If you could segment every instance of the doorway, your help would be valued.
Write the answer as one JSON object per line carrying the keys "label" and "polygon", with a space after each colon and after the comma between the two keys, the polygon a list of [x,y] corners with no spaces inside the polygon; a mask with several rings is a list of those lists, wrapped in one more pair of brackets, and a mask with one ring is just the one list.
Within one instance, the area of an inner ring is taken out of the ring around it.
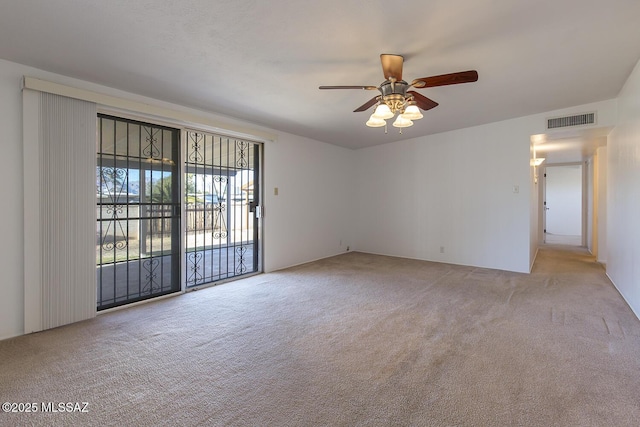
{"label": "doorway", "polygon": [[575,246],[583,246],[583,193],[582,189],[583,177],[582,164],[569,164],[565,165],[550,165],[545,167],[544,178],[544,213],[543,217],[544,231],[544,244],[561,244]]}

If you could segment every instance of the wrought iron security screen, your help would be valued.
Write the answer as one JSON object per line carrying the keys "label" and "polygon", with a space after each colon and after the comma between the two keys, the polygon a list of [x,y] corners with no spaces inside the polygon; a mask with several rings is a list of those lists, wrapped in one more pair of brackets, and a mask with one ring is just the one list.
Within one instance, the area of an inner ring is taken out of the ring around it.
{"label": "wrought iron security screen", "polygon": [[184,218],[186,231],[185,246],[185,279],[187,288],[228,279],[245,274],[256,272],[260,270],[258,217],[260,186],[260,144],[212,134],[188,131],[187,136],[185,183],[185,213]]}
{"label": "wrought iron security screen", "polygon": [[97,166],[96,174],[97,194],[97,244],[96,248],[98,289],[97,304],[99,310],[170,293],[180,291],[180,213],[179,130],[109,116],[98,115]]}

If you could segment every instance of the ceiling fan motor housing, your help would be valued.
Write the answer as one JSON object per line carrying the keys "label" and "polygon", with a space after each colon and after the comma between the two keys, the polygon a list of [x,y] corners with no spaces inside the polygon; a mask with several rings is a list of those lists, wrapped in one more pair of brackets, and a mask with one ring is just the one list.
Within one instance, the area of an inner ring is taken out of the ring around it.
{"label": "ceiling fan motor housing", "polygon": [[407,82],[403,80],[394,82],[390,81],[385,81],[379,88],[383,96],[389,96],[387,95],[397,94],[405,97],[407,90],[409,86]]}
{"label": "ceiling fan motor housing", "polygon": [[404,110],[407,94],[407,90],[409,86],[406,81],[400,80],[402,81],[387,81],[382,84],[379,89],[382,94],[382,98],[385,104],[387,104],[393,113],[400,112]]}

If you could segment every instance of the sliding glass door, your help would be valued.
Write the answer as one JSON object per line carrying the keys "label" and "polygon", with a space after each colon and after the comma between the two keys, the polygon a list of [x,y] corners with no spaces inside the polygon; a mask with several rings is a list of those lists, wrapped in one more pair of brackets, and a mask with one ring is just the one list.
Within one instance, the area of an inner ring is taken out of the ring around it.
{"label": "sliding glass door", "polygon": [[260,170],[261,144],[244,140],[201,132],[187,131],[186,138],[184,221],[185,231],[185,280],[187,288],[225,280],[239,276],[260,271],[259,236],[260,196]]}
{"label": "sliding glass door", "polygon": [[98,289],[97,304],[99,310],[105,309],[178,291],[180,291],[180,193],[181,178],[180,169],[179,130],[156,125],[102,115],[98,115],[98,124],[96,184],[97,188],[97,209],[96,254]]}
{"label": "sliding glass door", "polygon": [[96,261],[97,269],[97,308],[102,310],[179,291],[185,289],[218,282],[261,271],[260,236],[261,144],[241,139],[193,131],[183,131],[182,149],[185,159],[181,160],[180,130],[172,128],[99,114],[98,123],[96,182],[97,196]]}

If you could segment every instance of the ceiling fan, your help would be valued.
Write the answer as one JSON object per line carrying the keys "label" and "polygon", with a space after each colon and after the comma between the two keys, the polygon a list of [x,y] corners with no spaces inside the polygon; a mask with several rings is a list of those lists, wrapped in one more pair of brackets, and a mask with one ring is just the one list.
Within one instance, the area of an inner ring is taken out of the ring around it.
{"label": "ceiling fan", "polygon": [[399,113],[393,124],[394,127],[403,128],[413,125],[413,121],[423,117],[420,109],[425,111],[437,107],[438,103],[413,90],[407,90],[413,87],[417,89],[472,82],[478,81],[478,71],[472,70],[415,79],[409,84],[402,79],[403,63],[404,59],[402,55],[388,54],[381,54],[380,57],[385,81],[378,86],[319,86],[320,90],[333,89],[350,89],[377,90],[381,93],[353,111],[356,112],[365,111],[376,104],[374,112],[365,124],[370,127],[378,127],[385,126],[386,133],[386,119],[390,119]]}

